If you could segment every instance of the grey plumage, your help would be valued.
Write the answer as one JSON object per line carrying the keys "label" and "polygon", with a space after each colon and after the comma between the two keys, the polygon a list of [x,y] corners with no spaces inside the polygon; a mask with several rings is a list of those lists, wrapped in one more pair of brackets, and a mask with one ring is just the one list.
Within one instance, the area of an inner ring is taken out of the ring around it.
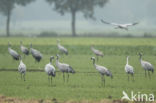
{"label": "grey plumage", "polygon": [[20,41],[20,48],[23,54],[25,55],[29,55],[29,49],[24,46],[23,45],[22,41]]}
{"label": "grey plumage", "polygon": [[140,61],[142,67],[145,71],[145,78],[146,76],[146,70],[148,73],[149,79],[150,77],[150,72],[154,73],[154,69],[153,65],[149,62],[142,60],[142,53],[139,53]]}
{"label": "grey plumage", "polygon": [[95,49],[92,45],[91,48],[92,52],[96,55],[97,59],[98,62],[98,58],[99,56],[103,57],[104,55],[102,51]]}
{"label": "grey plumage", "polygon": [[36,50],[37,49],[32,48],[32,44],[30,44],[30,51],[34,59],[38,62],[40,62],[40,61],[42,58],[42,53],[41,55],[40,51]]}
{"label": "grey plumage", "polygon": [[21,61],[20,59],[20,63],[18,67],[18,70],[21,75],[21,79],[25,79],[23,80],[25,81],[26,67],[26,66],[23,62],[21,57],[20,56]]}
{"label": "grey plumage", "polygon": [[51,85],[52,83],[52,77],[55,77],[56,75],[55,68],[52,64],[52,60],[55,58],[52,56],[50,58],[50,62],[49,63],[45,65],[45,72],[46,72],[48,76],[48,81],[49,79],[49,75],[51,78]]}
{"label": "grey plumage", "polygon": [[68,51],[65,47],[60,44],[60,40],[57,40],[57,46],[59,51],[64,54],[68,55]]}
{"label": "grey plumage", "polygon": [[10,55],[11,55],[14,60],[19,60],[20,56],[16,51],[11,48],[11,44],[9,42],[8,45],[8,51]]}
{"label": "grey plumage", "polygon": [[68,72],[71,73],[75,73],[74,69],[70,66],[69,67]]}
{"label": "grey plumage", "polygon": [[112,78],[113,78],[113,76],[111,72],[110,73],[110,69],[109,71],[106,67],[95,64],[95,57],[91,57],[92,62],[93,60],[93,65],[97,71],[101,74],[101,80],[103,85],[103,82],[105,87],[105,80],[104,75],[108,76]]}
{"label": "grey plumage", "polygon": [[67,73],[68,74],[67,81],[68,82],[69,77],[69,73],[75,73],[74,69],[68,64],[62,63],[59,62],[59,55],[57,53],[56,57],[57,56],[56,62],[56,66],[63,74],[63,78],[65,83],[65,78],[64,73]]}
{"label": "grey plumage", "polygon": [[125,66],[125,72],[127,73],[128,77],[128,82],[129,80],[129,73],[133,78],[133,82],[134,80],[134,70],[132,66],[130,65],[129,64],[129,56],[127,56],[127,62]]}

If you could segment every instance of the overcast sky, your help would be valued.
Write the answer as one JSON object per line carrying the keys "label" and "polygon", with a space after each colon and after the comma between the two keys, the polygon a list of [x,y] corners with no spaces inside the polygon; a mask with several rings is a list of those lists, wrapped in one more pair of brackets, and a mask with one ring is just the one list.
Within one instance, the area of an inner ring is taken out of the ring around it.
{"label": "overcast sky", "polygon": [[[83,31],[98,30],[102,31],[106,28],[114,29],[111,26],[103,24],[100,21],[101,17],[107,21],[121,23],[135,22],[137,21],[141,23],[136,27],[138,28],[155,29],[156,23],[156,0],[110,0],[105,6],[104,8],[97,8],[95,9],[95,13],[96,21],[94,21],[90,19],[86,20],[81,13],[77,13],[77,27],[79,31]],[[70,32],[70,28],[71,16],[68,12],[66,15],[62,16],[58,13],[53,10],[53,7],[43,0],[35,0],[37,1],[30,4],[25,7],[17,6],[16,7],[13,12],[12,19],[12,24],[11,24],[14,28],[35,29],[52,30],[57,32],[58,30],[62,30],[62,32]],[[1,28],[6,26],[5,25],[5,18],[1,16],[2,17],[0,17],[2,21],[0,21],[1,25]]]}

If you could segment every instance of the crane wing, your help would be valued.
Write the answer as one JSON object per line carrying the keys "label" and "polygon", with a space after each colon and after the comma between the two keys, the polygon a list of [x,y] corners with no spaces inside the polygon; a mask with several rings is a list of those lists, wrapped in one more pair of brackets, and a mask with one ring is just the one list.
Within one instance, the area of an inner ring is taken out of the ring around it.
{"label": "crane wing", "polygon": [[119,24],[114,23],[110,23],[105,21],[101,19],[101,22],[107,24],[114,25],[115,26],[119,26]]}
{"label": "crane wing", "polygon": [[138,24],[138,22],[133,23],[125,24],[125,26],[133,26]]}

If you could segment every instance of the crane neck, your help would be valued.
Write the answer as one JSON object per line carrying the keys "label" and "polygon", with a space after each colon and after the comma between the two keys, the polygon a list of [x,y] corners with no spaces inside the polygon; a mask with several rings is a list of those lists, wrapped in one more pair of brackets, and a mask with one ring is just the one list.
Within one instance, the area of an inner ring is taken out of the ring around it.
{"label": "crane neck", "polygon": [[59,59],[57,57],[56,62],[56,66],[60,65],[59,64]]}
{"label": "crane neck", "polygon": [[11,48],[11,46],[9,42],[8,44],[8,48]]}
{"label": "crane neck", "polygon": [[127,59],[127,65],[129,61],[129,60],[128,56]]}
{"label": "crane neck", "polygon": [[50,59],[50,64],[52,64],[52,59]]}
{"label": "crane neck", "polygon": [[60,41],[58,39],[57,44],[60,45]]}
{"label": "crane neck", "polygon": [[30,50],[32,48],[32,44],[30,44]]}
{"label": "crane neck", "polygon": [[141,63],[142,60],[142,56],[140,54],[140,58],[139,59]]}
{"label": "crane neck", "polygon": [[21,58],[20,63],[23,63]]}
{"label": "crane neck", "polygon": [[59,62],[59,57],[57,57],[56,60],[56,62]]}
{"label": "crane neck", "polygon": [[20,41],[20,45],[22,46],[22,41]]}

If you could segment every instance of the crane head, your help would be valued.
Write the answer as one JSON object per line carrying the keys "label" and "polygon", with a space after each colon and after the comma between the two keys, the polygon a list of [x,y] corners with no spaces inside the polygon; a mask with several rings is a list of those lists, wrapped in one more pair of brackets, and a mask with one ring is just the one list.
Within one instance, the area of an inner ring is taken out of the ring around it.
{"label": "crane head", "polygon": [[8,43],[8,47],[11,47],[11,45],[9,41]]}
{"label": "crane head", "polygon": [[112,75],[111,71],[108,70],[106,73],[107,76],[111,77],[111,79],[113,79],[113,75]]}
{"label": "crane head", "polygon": [[59,54],[56,54],[57,59],[60,57]]}
{"label": "crane head", "polygon": [[54,59],[54,56],[51,56],[50,58],[51,60]]}
{"label": "crane head", "polygon": [[30,48],[32,48],[32,43],[30,43]]}
{"label": "crane head", "polygon": [[60,43],[60,39],[57,39],[57,43]]}
{"label": "crane head", "polygon": [[91,60],[95,60],[95,57],[91,57]]}
{"label": "crane head", "polygon": [[142,53],[139,52],[138,55],[141,56],[142,56]]}

